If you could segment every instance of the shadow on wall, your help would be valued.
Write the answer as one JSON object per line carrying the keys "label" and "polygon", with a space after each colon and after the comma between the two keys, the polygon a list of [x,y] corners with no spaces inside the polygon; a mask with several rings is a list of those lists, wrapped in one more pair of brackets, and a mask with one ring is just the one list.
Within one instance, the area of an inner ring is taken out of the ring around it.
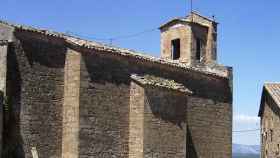
{"label": "shadow on wall", "polygon": [[79,157],[119,157],[124,158],[128,157],[129,127],[129,115],[130,93],[130,75],[127,69],[128,66],[122,63],[121,61],[108,58],[104,59],[92,53],[82,53],[81,68],[81,81],[82,85],[80,91],[80,111],[79,109],[80,117],[80,127],[79,138],[80,142],[79,147]]}
{"label": "shadow on wall", "polygon": [[2,108],[3,107],[4,109],[4,95],[2,91],[0,89],[0,107]]}
{"label": "shadow on wall", "polygon": [[216,100],[220,102],[231,102],[232,98],[232,93],[230,88],[228,84],[228,78],[221,78],[209,75],[194,71],[190,71],[189,73],[185,73],[184,70],[177,68],[172,68],[163,64],[156,64],[152,62],[144,62],[140,60],[136,60],[131,58],[122,57],[118,55],[113,56],[108,53],[101,52],[85,51],[82,50],[83,59],[85,62],[89,71],[91,71],[91,79],[95,82],[101,83],[105,84],[105,81],[117,84],[125,84],[130,85],[130,75],[135,73],[141,75],[146,74],[146,75],[150,74],[151,75],[158,76],[171,79],[183,84],[196,94],[197,94],[201,97]]}
{"label": "shadow on wall", "polygon": [[130,74],[131,74],[130,70],[131,68],[126,61],[120,61],[118,58],[114,59],[107,57],[107,58],[91,53],[93,54],[86,53],[82,53],[82,59],[85,64],[85,66],[90,76],[91,82],[94,82],[102,84],[106,84],[106,82],[111,83],[118,85],[124,84],[126,85],[130,85]]}
{"label": "shadow on wall", "polygon": [[[159,88],[156,88],[150,89],[150,87],[148,91],[146,88],[145,94],[146,92],[147,101],[151,110],[152,114],[157,118],[164,121],[172,124],[178,126],[181,130],[186,129],[187,140],[186,141],[186,158],[197,158],[199,157],[196,150],[193,140],[191,131],[186,123],[187,117],[186,119],[187,110],[186,112],[187,106],[187,96],[183,94],[180,94],[176,92],[163,90]],[[173,134],[172,139],[177,139]],[[181,138],[178,138],[179,142]],[[185,128],[182,126],[186,126]]]}
{"label": "shadow on wall", "polygon": [[12,96],[13,112],[17,127],[16,131],[18,136],[16,144],[21,144],[24,150],[25,157],[31,157],[31,148],[35,146],[40,158],[56,157],[60,157],[62,148],[61,142],[62,140],[62,112],[64,92],[64,73],[66,49],[65,45],[61,44],[61,41],[54,38],[42,39],[32,38],[28,38],[30,34],[26,34],[23,32],[16,32],[15,36],[18,40],[14,41],[15,49],[11,51],[13,55],[8,61],[11,62],[18,62],[17,65],[13,64],[8,68],[10,72],[9,75],[13,78],[9,86],[12,92],[9,96]]}
{"label": "shadow on wall", "polygon": [[4,98],[5,105],[4,106],[4,120],[3,143],[3,150],[2,157],[9,158],[25,158],[25,156],[23,146],[23,140],[20,133],[20,121],[21,97],[20,93],[21,89],[21,78],[19,70],[19,65],[16,58],[15,47],[13,46],[9,46],[8,61],[7,68],[8,66],[7,77],[7,97]]}
{"label": "shadow on wall", "polygon": [[[187,126],[186,122],[187,108],[187,100],[188,98],[186,94],[179,93],[174,91],[160,88],[151,87],[147,87],[145,90],[145,114],[148,114],[145,118],[145,121],[149,121],[147,128],[149,130],[145,136],[147,137],[147,142],[148,146],[146,154],[155,154],[160,157],[168,157],[168,151],[176,152],[176,156],[175,154],[174,157],[189,157],[188,149],[185,148],[189,146],[188,145],[184,139],[186,139],[185,135],[189,132],[186,131]],[[196,158],[198,155],[192,154],[192,158]],[[150,140],[150,138],[156,136],[155,140]],[[150,112],[153,114],[151,119],[149,114]],[[178,128],[173,127],[177,126]],[[161,133],[164,132],[164,134]]]}
{"label": "shadow on wall", "polygon": [[195,148],[194,143],[192,139],[192,134],[188,126],[187,127],[187,139],[186,143],[188,144],[186,144],[187,150],[187,155],[186,153],[187,157],[185,158],[198,158],[198,156]]}
{"label": "shadow on wall", "polygon": [[160,88],[146,88],[145,94],[146,92],[147,101],[151,110],[151,111],[155,117],[165,121],[173,124],[177,126],[181,129],[185,128],[183,126],[186,122],[186,112],[187,98],[185,95],[179,94],[175,94],[179,92],[173,92],[168,90],[164,90]]}

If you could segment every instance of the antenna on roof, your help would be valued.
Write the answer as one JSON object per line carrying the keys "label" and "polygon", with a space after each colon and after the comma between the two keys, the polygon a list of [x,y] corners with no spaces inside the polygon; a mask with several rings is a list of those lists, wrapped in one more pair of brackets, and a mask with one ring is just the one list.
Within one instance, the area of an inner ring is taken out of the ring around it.
{"label": "antenna on roof", "polygon": [[192,13],[193,9],[193,0],[190,0],[190,13]]}
{"label": "antenna on roof", "polygon": [[192,15],[193,11],[193,0],[190,0],[190,12],[192,23],[193,21],[193,13]]}

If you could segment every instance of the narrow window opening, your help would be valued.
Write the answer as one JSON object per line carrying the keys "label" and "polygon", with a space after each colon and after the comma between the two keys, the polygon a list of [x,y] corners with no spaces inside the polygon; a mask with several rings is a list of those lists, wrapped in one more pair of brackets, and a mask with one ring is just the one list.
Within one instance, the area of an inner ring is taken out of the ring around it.
{"label": "narrow window opening", "polygon": [[273,130],[270,130],[270,134],[271,138],[270,137],[272,143],[273,139]]}
{"label": "narrow window opening", "polygon": [[277,153],[275,154],[279,155],[280,149],[280,145],[278,143],[277,146]]}
{"label": "narrow window opening", "polygon": [[201,54],[202,48],[202,41],[200,39],[196,39],[196,60],[200,61],[201,60],[201,56],[202,52]]}
{"label": "narrow window opening", "polygon": [[178,60],[180,57],[180,39],[174,39],[176,40],[172,40],[171,45],[172,43],[172,53],[171,51],[172,55],[172,59],[174,60]]}

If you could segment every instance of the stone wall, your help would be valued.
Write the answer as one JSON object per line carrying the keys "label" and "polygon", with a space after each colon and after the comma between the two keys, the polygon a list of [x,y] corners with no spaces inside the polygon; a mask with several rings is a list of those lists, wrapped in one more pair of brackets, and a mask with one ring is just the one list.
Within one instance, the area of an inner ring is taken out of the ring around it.
{"label": "stone wall", "polygon": [[273,100],[271,96],[265,91],[264,90],[265,95],[264,102],[264,108],[262,113],[261,122],[261,158],[274,157],[279,157],[280,155],[280,128],[280,111],[278,106]]}
{"label": "stone wall", "polygon": [[4,151],[5,149],[4,157],[31,157],[31,148],[36,149],[40,158],[61,158],[62,120],[62,111],[64,88],[64,76],[65,48],[58,43],[60,42],[53,39],[49,39],[58,45],[51,44],[45,41],[37,39],[37,40],[30,38],[30,34],[18,33],[16,35],[18,40],[14,41],[10,48],[8,55],[7,92],[10,109],[6,114],[5,122],[4,143],[5,141]]}
{"label": "stone wall", "polygon": [[128,157],[128,148],[129,110],[130,88],[123,74],[121,66],[117,64],[117,61],[108,60],[92,55],[85,54],[82,58],[81,69],[81,78],[80,101],[80,142],[79,149],[80,153],[78,157],[83,158],[93,157],[112,158],[123,158]]}
{"label": "stone wall", "polygon": [[[204,64],[206,62],[207,56],[206,56],[208,52],[207,47],[208,37],[207,37],[209,29],[206,27],[196,24],[192,24],[192,35],[191,33],[192,38],[192,42],[191,46],[190,46],[193,53],[191,53],[191,63],[194,64]],[[197,47],[201,47],[199,46],[197,46],[197,42],[196,41],[198,38],[201,42],[203,46],[201,49],[200,60],[197,60],[196,53]]]}
{"label": "stone wall", "polygon": [[8,45],[8,41],[0,41],[0,90],[4,92],[5,94],[6,90],[6,81],[7,65],[7,59]]}
{"label": "stone wall", "polygon": [[[187,153],[192,154],[193,158],[204,157],[208,157],[211,153],[211,158],[222,157],[231,157],[232,104],[231,87],[229,80],[207,76],[200,75],[190,72],[178,72],[178,70],[165,68],[160,65],[151,65],[147,63],[137,62],[123,57],[106,55],[102,53],[88,52],[82,52],[83,56],[81,65],[80,118],[80,157],[99,156],[108,157],[109,154],[118,157],[126,157],[131,156],[132,158],[144,154],[149,157],[149,149],[154,150],[154,156],[165,156],[178,150],[178,157],[182,156],[185,151],[180,151],[179,146],[183,148],[183,141],[187,140]],[[166,92],[161,89],[148,90],[142,91],[140,86],[131,85],[130,75],[135,73],[138,74],[150,74],[176,81],[183,84],[195,93],[187,102],[187,98],[181,97],[174,92]],[[156,106],[163,111],[163,115],[177,108],[182,112],[183,106],[187,107],[187,121],[181,123],[181,127],[172,121],[168,123],[168,120],[162,120],[159,116],[155,116],[153,109]],[[145,112],[144,116],[130,110],[136,107],[141,112],[143,93],[145,93]],[[160,153],[159,150],[169,148],[174,140],[178,140],[181,136],[180,142],[177,146],[164,153]],[[141,129],[141,118],[145,123],[151,131],[147,132],[135,129]],[[161,126],[166,128],[164,133],[177,133],[177,135],[157,135],[160,129],[164,130]],[[160,139],[170,143],[161,146],[161,148],[154,148]],[[173,109],[167,108],[169,104],[175,105]],[[138,137],[137,139],[130,132],[134,132]],[[132,141],[136,141],[138,145],[132,145]],[[180,105],[176,105],[176,101],[181,101]],[[185,140],[183,133],[188,133]],[[141,146],[141,135],[144,138]],[[132,126],[129,121],[134,122]],[[166,111],[162,110],[166,108]]]}
{"label": "stone wall", "polygon": [[1,158],[2,148],[2,142],[3,124],[3,118],[4,120],[3,113],[3,109],[4,111],[3,104],[3,99],[5,95],[6,91],[6,87],[7,71],[7,59],[8,45],[8,41],[0,41],[0,91],[1,95],[0,102],[0,156]]}
{"label": "stone wall", "polygon": [[0,124],[1,122],[0,126],[0,130],[1,134],[0,139],[0,148],[1,146],[0,153],[0,158],[2,158],[2,152],[3,140],[2,136],[3,130],[3,116],[4,102],[4,94],[0,89],[0,105],[1,111],[0,115],[1,119],[0,122],[1,120]]}
{"label": "stone wall", "polygon": [[13,36],[13,32],[14,28],[10,26],[6,25],[2,23],[0,23],[0,40],[3,40],[11,42],[12,41],[14,37]]}
{"label": "stone wall", "polygon": [[187,133],[186,128],[187,126],[186,121],[187,99],[187,95],[172,91],[160,88],[150,87],[145,87],[144,124],[144,158],[181,158],[186,157],[186,142],[187,144],[186,135]]}
{"label": "stone wall", "polygon": [[232,111],[232,107],[230,103],[222,102],[212,99],[208,99],[192,96],[188,98],[187,113],[187,130],[188,136],[187,141],[188,151],[189,157],[194,158],[202,157],[203,158],[230,158],[232,154]]}
{"label": "stone wall", "polygon": [[206,18],[202,16],[195,12],[194,12],[189,16],[188,17],[189,21],[193,21],[193,23],[199,24],[203,26],[208,28],[208,31],[206,35],[207,36],[206,51],[205,58],[205,62],[208,64],[216,63],[217,59],[217,27],[218,23],[217,23],[211,19]]}
{"label": "stone wall", "polygon": [[69,49],[67,51],[64,72],[65,72],[64,77],[64,93],[63,116],[63,124],[62,147],[62,158],[78,158],[79,152],[79,118],[80,112],[79,114],[80,106],[80,72],[81,54],[73,50]]}
{"label": "stone wall", "polygon": [[185,25],[186,24],[177,24],[177,27],[175,24],[174,28],[168,28],[167,30],[163,30],[161,34],[161,57],[165,59],[172,59],[172,53],[171,55],[172,50],[171,45],[171,41],[176,39],[180,39],[180,51],[181,49],[180,56],[180,62],[184,63],[188,63],[190,62],[191,54],[191,47],[190,47],[192,42],[191,39],[191,29],[190,27]]}
{"label": "stone wall", "polygon": [[130,102],[129,121],[129,158],[144,158],[144,100],[145,96],[144,89],[142,86],[135,82],[131,82],[130,97]]}
{"label": "stone wall", "polygon": [[[180,39],[181,46],[180,51],[181,56],[179,60],[180,62],[194,65],[209,64],[217,64],[217,23],[213,21],[201,16],[194,12],[186,18],[177,19],[170,22],[164,25],[160,28],[161,32],[161,57],[165,59],[172,59],[172,47],[171,41],[175,39]],[[202,40],[204,47],[201,53],[202,60],[196,60],[196,39]]]}
{"label": "stone wall", "polygon": [[134,82],[133,81],[131,85],[130,100],[130,121],[129,128],[130,126],[129,135],[129,158],[139,158],[143,157],[150,158],[167,158],[171,157],[178,158],[186,157],[186,145],[187,141],[186,136],[186,117],[187,95],[183,93],[174,92],[174,91],[162,88],[158,88],[144,85]]}

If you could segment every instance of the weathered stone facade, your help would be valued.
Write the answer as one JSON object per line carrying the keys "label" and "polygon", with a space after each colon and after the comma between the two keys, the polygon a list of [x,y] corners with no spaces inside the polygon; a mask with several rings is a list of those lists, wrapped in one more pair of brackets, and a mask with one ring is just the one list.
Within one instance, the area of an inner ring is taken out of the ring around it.
{"label": "weathered stone facade", "polygon": [[[7,62],[6,83],[9,109],[4,114],[4,137],[3,157],[20,157],[31,158],[31,150],[38,153],[39,158],[88,158],[92,157],[113,158],[181,158],[185,157],[194,158],[231,158],[232,104],[232,69],[216,64],[211,57],[211,64],[191,65],[187,62],[179,62],[168,59],[159,59],[134,52],[129,50],[112,47],[62,34],[33,28],[8,24],[2,21],[0,30],[7,33],[8,48],[6,58]],[[189,49],[189,53],[194,54],[183,42],[181,50]],[[211,50],[204,53],[215,56]],[[4,81],[1,77],[0,83]],[[2,36],[4,41],[6,36]]]}
{"label": "weathered stone facade", "polygon": [[280,103],[280,84],[274,83],[268,83],[264,86],[263,90],[260,109],[259,116],[261,119],[261,158],[268,158],[272,157],[275,158],[279,158],[280,156],[280,111],[279,107]]}
{"label": "weathered stone facade", "polygon": [[[17,157],[21,155],[25,155],[25,157],[31,157],[31,148],[35,146],[38,151],[40,157],[60,157],[61,153],[62,125],[62,113],[64,94],[64,69],[66,49],[60,45],[50,44],[45,41],[37,40],[33,40],[25,36],[16,35],[18,40],[11,44],[9,53],[8,53],[7,94],[9,101],[10,109],[4,129],[7,130],[4,136],[4,140],[6,139],[4,150],[9,152],[11,154],[9,150]],[[9,147],[9,149],[5,149],[5,147]],[[15,149],[10,149],[11,147]]]}
{"label": "weathered stone facade", "polygon": [[[0,40],[0,107],[4,107],[4,101],[6,90],[6,85],[7,75],[6,77],[7,71],[7,59],[8,45],[8,41],[4,40]],[[3,114],[4,108],[0,108],[0,133],[3,133],[3,123],[4,119]],[[0,142],[4,142],[2,137],[4,136],[0,135]],[[2,143],[0,143],[0,153],[2,153]]]}
{"label": "weathered stone facade", "polygon": [[81,54],[71,49],[68,49],[66,54],[66,58],[64,70],[65,70],[64,77],[64,84],[65,82],[64,90],[64,94],[63,117],[63,124],[62,147],[62,157],[65,158],[75,158],[78,153],[79,149],[78,150],[79,144],[79,124],[80,124],[79,120],[80,113],[79,115],[80,107],[80,72]]}
{"label": "weathered stone facade", "polygon": [[[0,125],[0,132],[3,133],[3,117],[4,105],[4,94],[0,89],[0,107],[3,107],[1,110],[0,117],[1,115],[0,122],[1,120]],[[2,145],[3,141],[3,135],[1,135],[0,138],[0,148],[1,148],[0,152],[2,153],[2,147],[3,143]]]}

